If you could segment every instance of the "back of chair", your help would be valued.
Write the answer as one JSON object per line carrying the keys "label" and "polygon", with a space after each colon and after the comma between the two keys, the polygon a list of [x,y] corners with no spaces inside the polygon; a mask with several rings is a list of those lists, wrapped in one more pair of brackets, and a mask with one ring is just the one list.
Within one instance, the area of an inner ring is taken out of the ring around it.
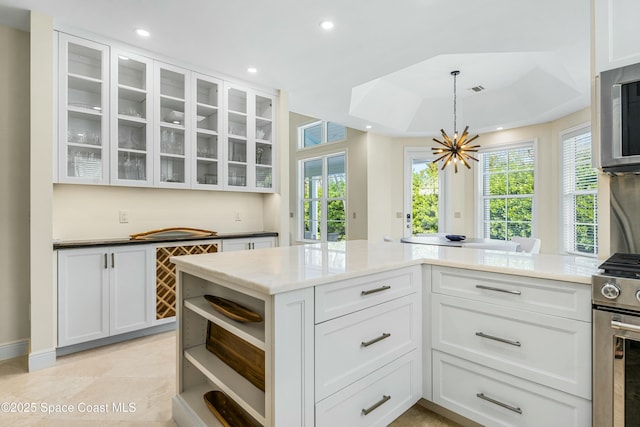
{"label": "back of chair", "polygon": [[514,242],[519,244],[519,251],[529,253],[535,254],[539,253],[541,244],[541,240],[538,238],[514,237],[511,240]]}

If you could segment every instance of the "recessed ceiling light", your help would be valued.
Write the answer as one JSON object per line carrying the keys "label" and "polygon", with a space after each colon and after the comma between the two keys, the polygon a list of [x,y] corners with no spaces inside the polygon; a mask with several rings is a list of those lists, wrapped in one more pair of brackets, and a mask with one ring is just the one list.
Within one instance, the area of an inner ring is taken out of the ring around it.
{"label": "recessed ceiling light", "polygon": [[505,129],[502,127],[497,127],[496,131],[497,129],[499,131]]}
{"label": "recessed ceiling light", "polygon": [[150,35],[149,31],[148,31],[144,29],[139,28],[135,30],[136,34],[142,37],[149,37]]}
{"label": "recessed ceiling light", "polygon": [[325,20],[320,23],[320,27],[325,30],[330,30],[334,28],[334,23],[331,21]]}
{"label": "recessed ceiling light", "polygon": [[247,72],[254,74],[258,72],[257,68],[253,67],[249,67],[247,70]]}
{"label": "recessed ceiling light", "polygon": [[373,127],[370,125],[366,125],[365,127],[366,129],[370,129]]}

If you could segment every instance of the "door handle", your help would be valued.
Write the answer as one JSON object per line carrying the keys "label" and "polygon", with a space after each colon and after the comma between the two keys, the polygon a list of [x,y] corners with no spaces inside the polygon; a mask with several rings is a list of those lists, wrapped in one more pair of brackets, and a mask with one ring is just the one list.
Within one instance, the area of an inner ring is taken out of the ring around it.
{"label": "door handle", "polygon": [[640,326],[638,326],[622,322],[615,320],[611,320],[611,328],[613,329],[639,333],[640,331]]}

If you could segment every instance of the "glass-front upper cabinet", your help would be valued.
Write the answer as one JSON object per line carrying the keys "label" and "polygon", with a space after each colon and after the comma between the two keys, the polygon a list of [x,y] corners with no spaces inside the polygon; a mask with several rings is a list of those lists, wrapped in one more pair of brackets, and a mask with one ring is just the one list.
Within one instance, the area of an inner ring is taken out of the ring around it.
{"label": "glass-front upper cabinet", "polygon": [[157,95],[154,106],[156,121],[155,130],[154,185],[159,187],[188,188],[190,184],[190,164],[188,160],[191,156],[190,137],[186,127],[190,119],[189,105],[190,101],[190,75],[189,71],[167,64],[156,63],[154,78]]}
{"label": "glass-front upper cabinet", "polygon": [[255,96],[255,136],[256,140],[255,151],[255,161],[256,165],[255,182],[256,189],[262,189],[273,190],[273,158],[274,154],[273,147],[273,132],[274,124],[273,120],[274,114],[274,97],[257,94]]}
{"label": "glass-front upper cabinet", "polygon": [[112,79],[111,146],[111,182],[129,186],[150,186],[153,182],[152,170],[153,162],[153,131],[151,126],[153,111],[152,87],[153,61],[147,58],[120,51],[113,50],[111,75]]}
{"label": "glass-front upper cabinet", "polygon": [[230,189],[271,192],[273,188],[273,165],[274,153],[273,149],[274,133],[274,96],[259,94],[251,90],[233,85],[227,85],[225,95],[227,118],[226,126],[227,136],[226,140],[227,160],[226,187]]}
{"label": "glass-front upper cabinet", "polygon": [[109,47],[104,45],[61,33],[59,37],[59,77],[58,110],[59,114],[58,155],[58,181],[63,182],[93,184],[105,184],[109,182],[109,127],[108,123],[109,101]]}
{"label": "glass-front upper cabinet", "polygon": [[192,186],[196,188],[215,189],[222,188],[223,176],[223,158],[221,154],[221,143],[220,132],[222,128],[221,98],[222,92],[222,81],[203,75],[192,73],[192,86],[195,90],[195,112],[192,129],[193,139],[195,143],[195,153],[193,167],[195,174]]}

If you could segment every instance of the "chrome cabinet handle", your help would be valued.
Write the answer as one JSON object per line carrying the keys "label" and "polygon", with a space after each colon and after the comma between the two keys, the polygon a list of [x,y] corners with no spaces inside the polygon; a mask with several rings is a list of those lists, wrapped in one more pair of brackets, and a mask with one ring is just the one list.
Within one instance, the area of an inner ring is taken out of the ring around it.
{"label": "chrome cabinet handle", "polygon": [[521,295],[521,291],[515,290],[511,290],[493,287],[489,286],[481,285],[475,285],[476,288],[486,290],[511,294],[516,295]]}
{"label": "chrome cabinet handle", "polygon": [[111,267],[114,268],[115,268],[115,255],[113,252],[111,255]]}
{"label": "chrome cabinet handle", "polygon": [[615,320],[611,320],[611,328],[614,329],[627,331],[632,332],[640,332],[640,326],[638,326],[622,322]]}
{"label": "chrome cabinet handle", "polygon": [[391,395],[383,395],[382,399],[370,407],[365,409],[362,409],[362,415],[367,415],[391,399]]}
{"label": "chrome cabinet handle", "polygon": [[108,255],[106,252],[104,255],[104,269],[107,269],[108,267]]}
{"label": "chrome cabinet handle", "polygon": [[392,335],[389,333],[383,333],[382,335],[369,341],[364,342],[366,341],[361,342],[361,346],[363,347],[367,347],[378,342],[390,337]]}
{"label": "chrome cabinet handle", "polygon": [[522,345],[519,341],[515,341],[502,338],[486,334],[482,332],[476,332],[475,335],[484,338],[489,339],[508,344],[519,347]]}
{"label": "chrome cabinet handle", "polygon": [[390,287],[392,286],[385,285],[384,286],[377,288],[369,290],[361,291],[361,296],[369,295],[372,294],[384,291],[392,288]]}
{"label": "chrome cabinet handle", "polygon": [[484,395],[484,393],[477,393],[476,396],[481,399],[489,402],[517,413],[522,415],[522,409],[519,407],[515,407],[504,403]]}

